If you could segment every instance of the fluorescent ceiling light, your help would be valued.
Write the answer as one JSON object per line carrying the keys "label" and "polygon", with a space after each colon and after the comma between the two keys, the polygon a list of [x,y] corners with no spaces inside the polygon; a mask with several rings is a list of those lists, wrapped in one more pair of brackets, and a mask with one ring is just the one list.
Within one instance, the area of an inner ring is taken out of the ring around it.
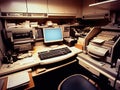
{"label": "fluorescent ceiling light", "polygon": [[108,0],[106,1],[99,2],[97,3],[91,4],[88,6],[94,6],[107,3],[113,2],[118,0]]}

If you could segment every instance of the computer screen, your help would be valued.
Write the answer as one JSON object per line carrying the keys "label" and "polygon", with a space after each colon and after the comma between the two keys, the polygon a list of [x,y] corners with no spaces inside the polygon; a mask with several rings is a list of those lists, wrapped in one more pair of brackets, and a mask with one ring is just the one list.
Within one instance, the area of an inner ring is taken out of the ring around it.
{"label": "computer screen", "polygon": [[63,37],[62,30],[61,28],[54,28],[50,27],[52,28],[43,28],[44,42],[45,43],[51,43],[56,42],[63,41]]}

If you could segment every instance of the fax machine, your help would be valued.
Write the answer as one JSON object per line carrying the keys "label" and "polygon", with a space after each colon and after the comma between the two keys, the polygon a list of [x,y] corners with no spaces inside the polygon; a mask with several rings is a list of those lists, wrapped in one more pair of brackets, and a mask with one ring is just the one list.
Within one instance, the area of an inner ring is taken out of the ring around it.
{"label": "fax machine", "polygon": [[97,59],[95,60],[98,60],[106,62],[110,64],[112,65],[110,66],[115,66],[118,58],[119,58],[120,48],[119,49],[120,43],[120,32],[117,30],[101,29],[99,30],[101,31],[92,38],[90,40],[88,43],[87,47],[86,45],[87,51],[87,53],[92,57]]}

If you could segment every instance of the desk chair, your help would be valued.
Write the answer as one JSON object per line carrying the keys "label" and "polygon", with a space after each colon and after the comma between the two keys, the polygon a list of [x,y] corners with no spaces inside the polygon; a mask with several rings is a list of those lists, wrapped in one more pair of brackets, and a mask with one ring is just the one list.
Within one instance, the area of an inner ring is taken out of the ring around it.
{"label": "desk chair", "polygon": [[66,78],[59,84],[58,89],[59,90],[101,90],[97,88],[96,85],[96,83],[95,85],[92,81],[91,83],[92,80],[90,80],[86,77],[80,74],[76,74],[72,75]]}

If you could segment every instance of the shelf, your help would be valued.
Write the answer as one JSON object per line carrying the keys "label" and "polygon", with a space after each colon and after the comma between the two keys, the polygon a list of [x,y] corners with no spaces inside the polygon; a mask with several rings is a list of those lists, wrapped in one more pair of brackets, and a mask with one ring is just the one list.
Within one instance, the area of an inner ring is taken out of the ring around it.
{"label": "shelf", "polygon": [[9,19],[31,19],[44,18],[49,18],[46,16],[42,16],[44,17],[38,16],[0,16],[0,18]]}
{"label": "shelf", "polygon": [[16,12],[18,13],[14,12],[1,12],[0,18],[11,19],[29,19],[42,18],[48,18],[48,17],[47,13],[24,13]]}
{"label": "shelf", "polygon": [[104,3],[107,1],[105,1],[97,3],[90,4],[89,7],[96,7],[103,10],[120,10],[120,0],[106,0],[108,1],[113,1],[111,2]]}

